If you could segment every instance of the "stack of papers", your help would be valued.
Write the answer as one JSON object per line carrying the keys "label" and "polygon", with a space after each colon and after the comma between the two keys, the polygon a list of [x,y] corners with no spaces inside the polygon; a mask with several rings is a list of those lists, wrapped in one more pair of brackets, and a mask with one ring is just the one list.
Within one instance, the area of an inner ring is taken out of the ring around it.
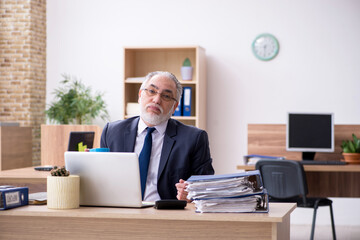
{"label": "stack of papers", "polygon": [[47,204],[47,192],[39,192],[35,193],[29,194],[29,204],[34,205],[38,205]]}
{"label": "stack of papers", "polygon": [[188,198],[192,200],[195,204],[196,210],[198,212],[268,212],[268,196],[266,191],[263,187],[260,174],[258,170],[235,174],[215,175],[205,175],[191,176],[187,181],[188,185],[186,191],[188,191]]}
{"label": "stack of papers", "polygon": [[262,204],[266,202],[264,199],[265,195],[253,195],[255,196],[250,196],[238,198],[220,199],[194,200],[198,212],[224,212],[222,213],[229,212],[237,213],[254,212],[267,212]]}
{"label": "stack of papers", "polygon": [[253,154],[249,155],[245,155],[244,158],[244,163],[247,165],[255,165],[257,161],[262,160],[285,160],[285,157],[272,156],[260,155]]}

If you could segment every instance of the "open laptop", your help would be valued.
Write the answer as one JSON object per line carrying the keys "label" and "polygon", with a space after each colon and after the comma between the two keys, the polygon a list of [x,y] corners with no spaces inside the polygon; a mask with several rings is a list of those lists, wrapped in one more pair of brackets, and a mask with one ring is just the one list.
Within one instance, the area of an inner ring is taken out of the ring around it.
{"label": "open laptop", "polygon": [[91,206],[125,207],[146,207],[153,206],[155,202],[142,202],[140,177],[139,168],[138,157],[136,153],[106,152],[65,152],[65,168],[73,175],[80,175],[80,205]]}
{"label": "open laptop", "polygon": [[81,148],[85,148],[89,149],[93,148],[93,145],[95,133],[94,131],[81,131],[77,132],[74,131],[70,132],[68,146],[68,151],[83,151],[83,149],[78,149]]}

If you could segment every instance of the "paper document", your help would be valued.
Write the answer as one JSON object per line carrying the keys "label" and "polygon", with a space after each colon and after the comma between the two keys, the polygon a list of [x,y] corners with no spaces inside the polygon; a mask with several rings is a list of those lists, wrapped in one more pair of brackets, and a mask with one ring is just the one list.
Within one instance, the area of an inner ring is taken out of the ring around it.
{"label": "paper document", "polygon": [[29,204],[36,205],[46,204],[47,202],[47,192],[39,192],[35,193],[29,194]]}
{"label": "paper document", "polygon": [[259,194],[241,197],[233,198],[208,199],[200,200],[194,200],[196,208],[196,212],[206,213],[207,212],[231,212],[235,213],[258,212],[268,212],[268,196],[266,192],[264,192]]}

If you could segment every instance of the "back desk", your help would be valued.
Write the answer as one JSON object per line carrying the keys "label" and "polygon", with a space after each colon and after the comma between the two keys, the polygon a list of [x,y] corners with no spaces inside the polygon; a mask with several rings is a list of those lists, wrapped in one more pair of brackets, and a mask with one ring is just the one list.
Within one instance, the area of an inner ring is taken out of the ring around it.
{"label": "back desk", "polygon": [[50,172],[48,171],[38,171],[34,170],[34,167],[26,167],[28,168],[23,168],[15,169],[0,171],[0,185],[9,185],[21,187],[28,187],[30,193],[39,192],[46,192],[47,190],[47,178],[50,174]]}
{"label": "back desk", "polygon": [[[309,190],[309,196],[328,197],[360,197],[360,190],[359,186],[360,178],[360,165],[348,165],[344,166],[338,165],[311,165],[307,165],[305,168]],[[248,124],[248,154],[254,154],[278,156],[283,156],[290,160],[301,160],[301,152],[286,152],[286,124]],[[329,160],[340,161],[342,157],[341,152],[341,141],[347,139],[351,139],[352,132],[360,136],[360,125],[335,125],[334,129],[335,147],[335,151],[332,153],[316,153],[315,160],[319,161],[324,160]],[[254,166],[239,165],[236,169],[249,170],[254,169]]]}
{"label": "back desk", "polygon": [[[326,197],[360,197],[360,190],[359,186],[360,176],[360,165],[347,165],[343,166],[339,165],[305,165],[304,168],[308,184],[309,196]],[[255,169],[255,165],[239,165],[236,169],[249,171]]]}

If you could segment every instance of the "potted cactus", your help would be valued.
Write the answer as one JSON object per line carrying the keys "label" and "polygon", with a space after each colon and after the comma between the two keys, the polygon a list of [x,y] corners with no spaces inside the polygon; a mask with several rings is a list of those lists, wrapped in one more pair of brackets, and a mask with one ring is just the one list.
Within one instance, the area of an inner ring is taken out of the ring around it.
{"label": "potted cactus", "polygon": [[192,80],[193,71],[193,67],[191,65],[190,59],[188,58],[186,58],[183,63],[182,67],[181,68],[181,75],[183,80]]}
{"label": "potted cactus", "polygon": [[80,192],[80,177],[76,175],[70,175],[69,171],[66,170],[65,167],[59,168],[55,165],[51,172],[51,176],[47,176],[47,207],[50,209],[64,209],[79,208]]}
{"label": "potted cactus", "polygon": [[359,140],[353,132],[352,136],[352,140],[343,140],[341,147],[342,149],[342,154],[344,157],[345,162],[347,162],[353,164],[360,164],[360,138]]}

